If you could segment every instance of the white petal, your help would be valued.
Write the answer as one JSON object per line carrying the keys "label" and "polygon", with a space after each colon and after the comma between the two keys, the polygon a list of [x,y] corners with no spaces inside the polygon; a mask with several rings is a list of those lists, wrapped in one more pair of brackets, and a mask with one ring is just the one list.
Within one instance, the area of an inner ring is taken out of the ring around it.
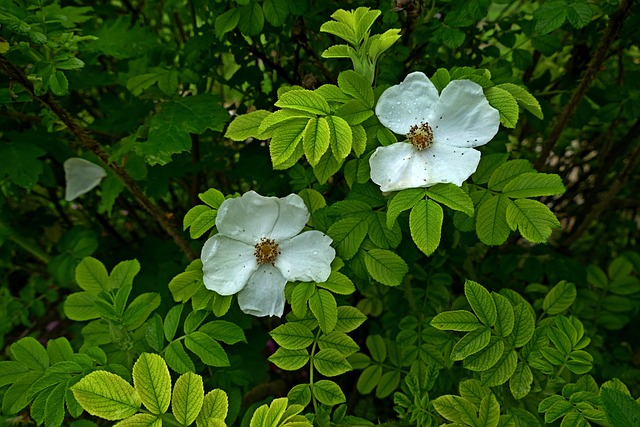
{"label": "white petal", "polygon": [[486,144],[494,137],[498,130],[500,122],[499,112],[489,104],[480,85],[469,80],[454,80],[444,88],[427,121],[433,130],[435,142],[456,147],[475,147]]}
{"label": "white petal", "polygon": [[335,250],[331,247],[332,239],[328,236],[319,231],[313,231],[306,232],[287,240],[283,241],[279,246],[280,253],[274,264],[288,281],[296,281],[294,280],[322,282],[326,281],[331,272],[331,263],[335,257]]}
{"label": "white petal", "polygon": [[239,292],[245,286],[251,275],[255,272],[258,267],[254,254],[254,247],[243,242],[232,239],[220,234],[216,234],[206,241],[202,249],[201,257],[203,265],[203,280],[206,288],[215,291],[221,295],[232,295]]}
{"label": "white petal", "polygon": [[371,176],[372,181],[379,185],[382,192],[392,191],[396,191],[409,188],[423,187],[427,185],[428,173],[425,162],[420,157],[421,152],[409,143],[401,142],[383,147],[378,147],[374,153],[370,158]]}
{"label": "white petal", "polygon": [[247,284],[238,295],[238,302],[242,311],[248,314],[261,317],[266,316],[282,316],[285,302],[284,289],[287,281],[278,270],[270,264],[266,264],[259,267],[250,278]]}
{"label": "white petal", "polygon": [[220,233],[227,236],[244,242],[253,245],[265,237],[269,237],[278,240],[292,237],[299,233],[304,227],[309,217],[309,213],[301,198],[294,194],[288,196],[282,199],[275,197],[264,197],[253,191],[249,191],[239,198],[225,200],[220,207],[216,219],[216,225]]}
{"label": "white petal", "polygon": [[476,171],[481,156],[480,152],[472,148],[465,148],[451,147],[444,145],[433,144],[430,148],[420,152],[421,161],[427,165],[428,173],[424,187],[431,186],[440,183],[452,183],[459,186]]}
{"label": "white petal", "polygon": [[384,91],[380,97],[375,109],[377,115],[381,123],[386,127],[398,134],[407,134],[411,126],[423,123],[427,120],[428,115],[438,99],[438,91],[432,82],[422,72],[412,72],[399,84],[391,87]]}
{"label": "white petal", "polygon": [[65,172],[66,187],[65,190],[65,200],[70,201],[88,192],[97,186],[106,175],[106,171],[101,167],[91,162],[81,158],[70,158],[65,161],[63,165]]}

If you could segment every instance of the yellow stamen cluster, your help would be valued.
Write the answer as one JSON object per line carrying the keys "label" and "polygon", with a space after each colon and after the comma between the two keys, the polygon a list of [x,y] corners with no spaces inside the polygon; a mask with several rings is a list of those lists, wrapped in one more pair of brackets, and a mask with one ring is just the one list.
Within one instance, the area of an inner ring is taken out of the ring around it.
{"label": "yellow stamen cluster", "polygon": [[433,142],[433,130],[427,123],[423,123],[419,125],[413,125],[410,129],[408,134],[406,135],[409,142],[413,145],[419,150],[423,150],[430,147]]}
{"label": "yellow stamen cluster", "polygon": [[273,265],[277,257],[280,253],[278,244],[272,239],[262,238],[261,241],[256,244],[254,254],[259,265],[269,264]]}

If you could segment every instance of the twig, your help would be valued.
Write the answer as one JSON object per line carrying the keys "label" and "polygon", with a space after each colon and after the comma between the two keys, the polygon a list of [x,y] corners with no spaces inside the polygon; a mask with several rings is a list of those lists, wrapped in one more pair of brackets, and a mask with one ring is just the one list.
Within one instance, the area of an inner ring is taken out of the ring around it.
{"label": "twig", "polygon": [[22,86],[46,108],[53,112],[82,145],[100,158],[104,164],[111,168],[131,193],[136,201],[153,216],[156,221],[167,234],[172,237],[176,244],[190,260],[196,259],[197,255],[180,233],[169,220],[167,214],[144,194],[140,188],[126,171],[118,163],[109,163],[109,155],[97,141],[91,137],[88,130],[83,127],[64,109],[57,102],[50,93],[39,96],[35,94],[33,85],[22,71],[4,58],[0,56],[0,68],[15,82]]}
{"label": "twig", "polygon": [[561,113],[550,135],[544,144],[540,155],[535,164],[535,168],[539,170],[544,166],[548,157],[582,98],[595,80],[596,76],[600,73],[602,64],[606,58],[609,48],[617,36],[631,8],[632,0],[622,0],[618,10],[612,15],[608,25],[598,47],[589,64],[588,68],[579,84],[575,90],[571,98]]}

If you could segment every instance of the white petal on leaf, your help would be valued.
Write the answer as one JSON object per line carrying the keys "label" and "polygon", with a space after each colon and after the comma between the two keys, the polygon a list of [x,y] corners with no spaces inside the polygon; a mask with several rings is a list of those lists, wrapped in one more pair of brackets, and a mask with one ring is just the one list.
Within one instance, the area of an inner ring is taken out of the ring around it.
{"label": "white petal on leaf", "polygon": [[282,316],[285,302],[284,289],[287,281],[282,275],[279,270],[270,264],[266,264],[259,267],[248,280],[247,284],[238,295],[238,302],[242,311],[248,314],[261,317],[266,316]]}
{"label": "white petal on leaf", "polygon": [[310,215],[308,210],[302,198],[296,194],[291,194],[284,198],[274,198],[278,204],[279,212],[273,228],[266,237],[273,239],[277,242],[297,235],[302,231],[308,220]]}
{"label": "white petal on leaf", "polygon": [[328,236],[319,231],[308,231],[282,242],[279,247],[280,253],[276,260],[275,265],[286,279],[290,281],[300,280],[301,281],[308,281],[323,282],[327,280],[331,272],[331,263],[335,257],[335,249],[331,247],[332,239]]}
{"label": "white petal on leaf", "polygon": [[216,219],[216,223],[219,233],[224,235],[251,245],[255,245],[273,229],[279,214],[279,206],[275,197],[264,197],[253,191],[249,191],[238,198],[228,199],[223,202],[218,211]]}
{"label": "white petal on leaf", "polygon": [[422,72],[415,72],[410,74],[399,84],[388,88],[380,97],[375,109],[377,115],[381,123],[386,127],[398,134],[407,134],[411,126],[420,124],[426,121],[429,113],[432,109],[438,99],[438,91],[432,82]]}
{"label": "white petal on leaf", "polygon": [[82,158],[69,158],[64,163],[66,185],[65,192],[65,200],[70,201],[90,191],[97,186],[106,175],[104,168]]}
{"label": "white petal on leaf", "polygon": [[500,122],[499,112],[489,104],[480,85],[469,80],[454,80],[445,87],[427,120],[434,133],[434,144],[444,144],[455,147],[475,147],[486,144],[496,135]]}
{"label": "white petal on leaf", "polygon": [[247,283],[249,279],[258,267],[254,254],[254,247],[243,242],[229,238],[221,234],[217,234],[207,240],[202,249],[201,257],[203,265],[203,280],[206,288],[214,291],[221,295],[232,295],[240,291]]}
{"label": "white petal on leaf", "polygon": [[384,147],[378,147],[374,153],[370,158],[371,176],[372,181],[379,185],[383,192],[400,190],[410,188],[424,187],[428,181],[428,173],[427,166],[420,156],[420,152],[415,147],[408,143],[400,142]]}

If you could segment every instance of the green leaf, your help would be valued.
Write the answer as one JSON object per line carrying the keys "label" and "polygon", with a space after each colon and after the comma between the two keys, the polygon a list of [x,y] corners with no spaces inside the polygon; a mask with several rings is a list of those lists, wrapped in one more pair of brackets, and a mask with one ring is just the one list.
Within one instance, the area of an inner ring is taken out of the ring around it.
{"label": "green leaf", "polygon": [[330,21],[326,22],[320,27],[320,31],[329,33],[341,38],[349,43],[354,46],[356,46],[359,44],[357,39],[353,28],[343,22]]}
{"label": "green leaf", "polygon": [[313,383],[313,395],[317,398],[320,403],[331,406],[346,402],[346,398],[344,394],[340,388],[335,382],[328,380],[321,380]]}
{"label": "green leaf", "polygon": [[43,371],[48,368],[50,364],[49,355],[43,346],[35,339],[31,337],[24,337],[11,345],[10,350],[12,358],[33,370],[38,371]]}
{"label": "green leaf", "polygon": [[306,407],[310,403],[311,399],[311,394],[309,384],[299,384],[291,388],[291,389],[287,395],[288,400],[291,405],[297,404]]}
{"label": "green leaf", "polygon": [[532,95],[524,88],[511,83],[504,83],[496,86],[508,92],[515,98],[519,105],[531,113],[536,117],[542,120],[543,118],[543,114],[540,106],[536,98]]}
{"label": "green leaf", "polygon": [[629,395],[612,387],[607,387],[603,386],[600,392],[601,401],[608,419],[612,426],[617,427],[632,427],[640,425],[640,404]]}
{"label": "green leaf", "polygon": [[359,157],[363,154],[366,148],[367,138],[366,132],[361,125],[351,125],[352,137],[352,145],[354,154]]}
{"label": "green leaf", "polygon": [[552,233],[552,228],[560,228],[560,223],[556,217],[547,206],[540,202],[534,200],[524,199],[518,199],[508,204],[506,212],[506,218],[510,228],[514,230],[518,229],[524,238],[533,243],[545,243]]}
{"label": "green leaf", "polygon": [[368,234],[373,244],[383,249],[392,249],[397,247],[401,243],[402,237],[401,229],[396,222],[391,229],[387,228],[385,213],[381,212],[376,212],[367,216],[369,224],[369,229]]}
{"label": "green leaf", "polygon": [[352,281],[346,276],[341,273],[333,271],[330,275],[328,279],[324,282],[320,283],[316,283],[316,286],[326,289],[336,294],[343,295],[350,295],[356,290],[354,285]]}
{"label": "green leaf", "polygon": [[566,9],[566,13],[568,20],[573,27],[577,29],[583,28],[588,25],[591,21],[593,16],[593,12],[591,8],[588,4],[579,2],[574,2]]}
{"label": "green leaf", "polygon": [[306,365],[309,359],[309,355],[308,351],[304,349],[298,350],[289,350],[282,348],[280,348],[267,359],[280,368],[285,370],[294,371],[299,369]]}
{"label": "green leaf", "polygon": [[224,350],[219,343],[209,336],[202,332],[196,331],[187,335],[185,339],[185,344],[187,348],[193,352],[207,365],[217,367],[221,367],[230,366],[228,358]]}
{"label": "green leaf", "polygon": [[342,118],[337,116],[327,116],[326,120],[328,124],[330,133],[330,147],[335,158],[340,161],[346,158],[351,151],[353,138],[351,128],[347,122]]}
{"label": "green leaf", "polygon": [[366,252],[364,260],[367,270],[376,281],[388,286],[397,286],[401,284],[404,277],[408,271],[408,266],[400,256],[388,250],[380,249],[372,249]]}
{"label": "green leaf", "polygon": [[339,44],[337,45],[333,45],[323,51],[321,55],[324,58],[350,58],[357,55],[355,50],[351,46],[343,44]]}
{"label": "green leaf", "polygon": [[194,295],[203,284],[202,280],[203,274],[201,269],[199,270],[190,270],[179,274],[172,279],[169,283],[169,288],[176,302],[186,302]]}
{"label": "green leaf", "polygon": [[489,291],[479,284],[470,280],[465,281],[464,289],[465,295],[473,310],[482,323],[489,327],[494,326],[497,320],[497,312],[496,305]]}
{"label": "green leaf", "polygon": [[63,337],[59,338],[51,339],[47,342],[47,347],[46,349],[50,363],[51,365],[71,359],[74,353],[73,349],[67,339]]}
{"label": "green leaf", "polygon": [[242,328],[231,322],[220,320],[209,322],[201,327],[199,331],[208,335],[215,340],[221,341],[229,345],[235,344],[239,342],[247,342]]}
{"label": "green leaf", "polygon": [[362,372],[358,380],[357,385],[357,390],[362,394],[369,394],[378,384],[382,375],[382,367],[379,365],[370,365]]}
{"label": "green leaf", "polygon": [[485,396],[482,400],[480,404],[478,418],[478,426],[497,427],[500,421],[500,405],[497,400],[493,393],[488,394],[490,395]]}
{"label": "green leaf", "polygon": [[318,321],[320,328],[325,334],[331,332],[335,327],[338,319],[337,304],[332,294],[326,290],[322,289],[318,289],[309,299],[309,307],[314,316]]}
{"label": "green leaf", "polygon": [[264,17],[263,10],[257,2],[252,2],[244,6],[240,7],[239,12],[238,27],[244,36],[254,36],[260,34],[264,25]]}
{"label": "green leaf", "polygon": [[217,215],[217,210],[211,209],[206,209],[197,216],[190,225],[190,237],[193,239],[197,239],[206,233],[215,226],[216,222],[215,222]]}
{"label": "green leaf", "polygon": [[473,202],[470,197],[462,188],[455,185],[456,184],[440,183],[442,184],[437,184],[427,189],[426,193],[428,197],[454,210],[463,212],[472,217],[474,213],[474,207]]}
{"label": "green leaf", "polygon": [[513,343],[514,347],[522,347],[530,341],[535,331],[535,319],[531,311],[527,307],[526,303],[520,303],[514,307],[514,325],[512,334],[510,336]]}
{"label": "green leaf", "polygon": [[348,70],[340,73],[338,77],[338,87],[345,93],[360,101],[362,104],[371,109],[374,107],[374,93],[370,83],[365,77],[352,70]]}
{"label": "green leaf", "polygon": [[321,374],[328,377],[339,375],[353,369],[347,361],[344,355],[338,350],[331,348],[327,348],[321,350],[315,354],[313,360],[314,366],[318,371]]}
{"label": "green leaf", "polygon": [[214,389],[205,395],[203,402],[202,408],[197,418],[197,425],[207,426],[207,419],[216,418],[223,420],[227,417],[229,406],[228,397],[225,391],[218,389]]}
{"label": "green leaf", "polygon": [[307,124],[311,119],[304,118],[287,122],[286,126],[281,126],[276,129],[269,145],[271,159],[274,167],[281,165],[288,161],[292,156],[296,154],[296,149],[304,137]]}
{"label": "green leaf", "polygon": [[481,373],[481,382],[483,386],[493,387],[503,384],[512,376],[516,368],[518,359],[517,354],[514,350],[507,348],[501,358],[492,367]]}
{"label": "green leaf", "polygon": [[227,110],[221,105],[221,101],[218,96],[207,94],[200,94],[195,96],[181,97],[168,101],[160,105],[160,110],[149,122],[149,131],[147,141],[139,144],[140,150],[150,165],[158,164],[163,165],[171,161],[171,155],[190,150],[192,145],[191,134],[203,134],[207,129],[222,131],[229,118]]}
{"label": "green leaf", "polygon": [[166,412],[169,406],[171,399],[171,379],[167,365],[161,357],[155,354],[147,353],[142,353],[136,362],[133,367],[133,380],[135,389],[140,396],[142,402],[151,413],[160,415]]}
{"label": "green leaf", "polygon": [[432,254],[437,248],[440,242],[443,217],[443,211],[441,206],[432,200],[419,200],[411,210],[409,221],[411,236],[418,247],[422,252],[428,256]]}
{"label": "green leaf", "polygon": [[[108,289],[116,289],[131,285],[135,277],[140,272],[140,263],[135,259],[120,262],[113,268],[109,277],[108,284]],[[77,278],[77,271],[76,276]]]}
{"label": "green leaf", "polygon": [[42,174],[43,170],[42,162],[36,158],[46,154],[44,150],[32,144],[22,143],[9,143],[3,142],[0,146],[0,171],[0,177],[8,175],[12,182],[17,185],[24,188],[29,189],[38,182],[38,177]]}
{"label": "green leaf", "polygon": [[126,309],[122,318],[123,323],[128,326],[130,330],[134,330],[140,327],[147,319],[150,315],[160,304],[161,300],[159,294],[153,292],[142,294],[135,298],[131,304]]}
{"label": "green leaf", "polygon": [[515,128],[519,115],[519,110],[517,101],[511,93],[497,86],[494,86],[489,88],[485,89],[484,93],[490,105],[498,110],[500,114],[500,121],[502,125],[508,128]]}
{"label": "green leaf", "polygon": [[387,350],[385,342],[381,335],[369,335],[366,340],[366,345],[370,352],[372,357],[375,361],[380,363],[384,362],[387,356]]}
{"label": "green leaf", "polygon": [[239,8],[232,8],[216,17],[214,24],[215,33],[217,38],[220,39],[228,32],[234,29],[238,25],[240,17],[240,12]]}
{"label": "green leaf", "polygon": [[[476,409],[468,400],[458,396],[448,395],[442,395],[432,401],[433,406],[439,414],[448,420],[458,424],[453,425],[470,425],[462,420],[464,416],[469,421],[475,418]],[[476,425],[473,421],[471,425]]]}
{"label": "green leaf", "polygon": [[84,321],[99,318],[100,314],[95,306],[96,296],[95,294],[87,292],[76,292],[67,297],[64,303],[64,311],[66,316],[70,319],[76,321]]}
{"label": "green leaf", "polygon": [[484,371],[490,368],[496,364],[503,354],[504,350],[504,342],[495,336],[492,336],[488,345],[476,353],[472,354],[465,358],[463,364],[464,368],[473,371]]}
{"label": "green leaf", "polygon": [[489,344],[491,336],[491,330],[486,327],[481,327],[469,332],[458,341],[454,346],[451,352],[451,359],[455,361],[463,360],[469,356],[482,350]]}
{"label": "green leaf", "polygon": [[272,113],[265,110],[257,110],[250,113],[238,116],[231,122],[224,136],[235,141],[243,141],[251,137],[255,137],[259,134],[258,129],[264,119]]}
{"label": "green leaf", "polygon": [[69,90],[69,84],[66,76],[63,72],[58,70],[51,74],[51,75],[47,82],[49,87],[54,95],[62,96],[67,94]]}
{"label": "green leaf", "polygon": [[162,419],[157,416],[157,415],[138,413],[117,423],[114,427],[162,427]]}
{"label": "green leaf", "polygon": [[352,126],[359,125],[372,116],[373,116],[374,112],[370,107],[368,107],[358,100],[352,100],[345,103],[339,107],[335,111],[335,115],[340,117],[344,119],[348,124]]}
{"label": "green leaf", "polygon": [[339,306],[338,309],[338,319],[335,327],[335,331],[347,333],[352,331],[358,328],[367,318],[362,312],[355,307],[347,306]]}
{"label": "green leaf", "polygon": [[430,324],[437,329],[441,330],[464,331],[473,331],[481,326],[476,316],[472,313],[466,310],[453,310],[437,314],[431,321]]}
{"label": "green leaf", "polygon": [[167,341],[172,341],[176,333],[180,320],[184,305],[180,304],[175,306],[170,309],[165,318],[164,323],[164,334]]}
{"label": "green leaf", "polygon": [[354,257],[367,234],[368,228],[368,223],[357,217],[347,217],[335,223],[328,229],[327,234],[333,241],[333,245],[336,249],[338,255],[344,260],[348,260]]}
{"label": "green leaf", "polygon": [[202,377],[191,372],[187,372],[179,377],[175,384],[171,400],[172,412],[178,422],[185,426],[187,426],[194,422],[200,411],[203,405],[204,397],[204,391]]}
{"label": "green leaf", "polygon": [[513,307],[507,298],[497,293],[492,293],[491,295],[494,301],[497,311],[497,320],[495,326],[496,332],[502,337],[506,337],[510,335],[514,327],[514,311]]}
{"label": "green leaf", "polygon": [[533,15],[535,24],[535,33],[547,34],[561,27],[567,17],[567,12],[568,6],[565,0],[554,0],[546,2],[540,7],[534,11]]}
{"label": "green leaf", "polygon": [[476,225],[476,231],[479,239],[484,243],[488,245],[499,245],[505,242],[510,232],[506,217],[508,208],[512,203],[505,195],[495,195],[488,199],[480,205],[477,212]]}
{"label": "green leaf", "polygon": [[83,378],[72,387],[74,397],[89,414],[103,418],[111,421],[123,419],[133,415],[139,410],[141,403],[140,397],[135,389],[128,383],[118,375],[105,371],[94,371]]}
{"label": "green leaf", "polygon": [[275,340],[277,344],[286,349],[294,350],[305,349],[314,342],[314,334],[309,328],[300,323],[287,323],[277,327],[270,332],[271,337]]}
{"label": "green leaf", "polygon": [[508,182],[514,177],[520,174],[530,172],[536,172],[531,166],[530,162],[523,159],[512,160],[505,163],[496,168],[492,174],[488,182],[489,188],[493,191],[501,191]]}
{"label": "green leaf", "polygon": [[390,201],[387,211],[387,227],[391,229],[397,218],[402,212],[412,208],[422,199],[425,197],[425,190],[416,188],[414,189],[407,189],[399,191]]}
{"label": "green leaf", "polygon": [[318,180],[319,183],[322,184],[326,183],[329,178],[339,171],[341,166],[343,162],[336,159],[331,153],[327,152],[322,157],[317,165],[313,169],[314,174]]}
{"label": "green leaf", "polygon": [[376,390],[376,398],[380,399],[384,398],[388,396],[396,390],[400,383],[401,378],[401,374],[399,370],[394,370],[385,373],[381,377],[378,383]]}
{"label": "green leaf", "polygon": [[531,389],[531,385],[533,381],[533,375],[530,368],[526,363],[520,362],[517,366],[509,382],[509,387],[511,392],[515,399],[521,399],[527,396]]}
{"label": "green leaf", "polygon": [[553,287],[545,297],[543,303],[543,309],[547,315],[554,315],[562,313],[572,305],[576,298],[577,293],[575,284],[561,280],[557,285]]}
{"label": "green leaf", "polygon": [[451,80],[450,74],[449,74],[448,70],[443,68],[438,68],[430,79],[433,84],[435,85],[439,93],[448,85]]}
{"label": "green leaf", "polygon": [[195,371],[195,367],[192,361],[184,349],[183,344],[179,341],[172,341],[166,348],[164,352],[164,356],[167,363],[171,369],[180,374]]}
{"label": "green leaf", "polygon": [[98,260],[92,257],[85,257],[76,268],[75,275],[76,283],[84,290],[96,294],[104,290],[107,291],[111,289],[109,281],[109,275],[104,265]]}
{"label": "green leaf", "polygon": [[505,184],[503,190],[503,194],[512,198],[523,198],[558,195],[564,193],[565,188],[559,175],[530,172],[518,175]]}
{"label": "green leaf", "polygon": [[359,350],[359,346],[355,342],[355,341],[343,332],[334,331],[330,333],[321,335],[318,340],[318,345],[321,350],[330,348],[338,350],[346,357],[347,357]]}
{"label": "green leaf", "polygon": [[330,108],[326,100],[320,95],[308,90],[292,90],[282,94],[274,105],[281,108],[289,108],[319,115],[328,115],[330,112]]}
{"label": "green leaf", "polygon": [[305,129],[303,140],[304,151],[308,161],[312,166],[316,166],[320,160],[320,159],[328,149],[330,144],[330,128],[326,118],[321,117],[309,119]]}
{"label": "green leaf", "polygon": [[278,27],[284,24],[289,13],[288,0],[265,0],[262,7],[266,20],[272,25]]}

